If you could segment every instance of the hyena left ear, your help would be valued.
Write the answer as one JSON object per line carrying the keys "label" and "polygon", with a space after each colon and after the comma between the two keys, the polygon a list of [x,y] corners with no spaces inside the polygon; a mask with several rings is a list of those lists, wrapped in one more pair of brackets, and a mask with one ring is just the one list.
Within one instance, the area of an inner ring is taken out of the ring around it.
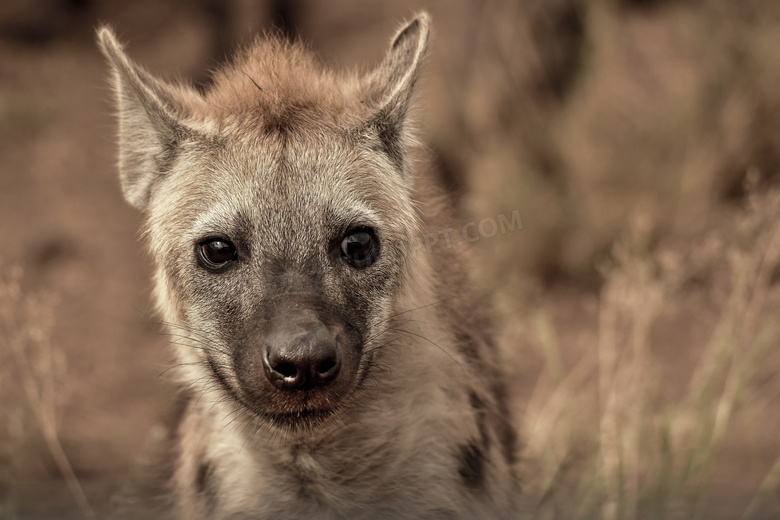
{"label": "hyena left ear", "polygon": [[119,127],[119,171],[124,196],[129,203],[139,209],[144,209],[148,202],[156,179],[164,173],[174,155],[177,145],[189,132],[181,122],[186,96],[198,96],[193,92],[188,92],[182,88],[176,88],[155,78],[131,61],[126,55],[112,30],[107,27],[100,27],[97,33],[100,48],[111,64],[113,75],[113,83],[118,107]]}
{"label": "hyena left ear", "polygon": [[405,142],[410,139],[404,127],[415,84],[420,74],[421,65],[426,53],[430,30],[430,18],[427,13],[421,12],[395,35],[386,57],[377,69],[372,72],[364,79],[367,93],[366,103],[373,112],[368,122],[378,136],[384,149],[399,169],[405,170]]}

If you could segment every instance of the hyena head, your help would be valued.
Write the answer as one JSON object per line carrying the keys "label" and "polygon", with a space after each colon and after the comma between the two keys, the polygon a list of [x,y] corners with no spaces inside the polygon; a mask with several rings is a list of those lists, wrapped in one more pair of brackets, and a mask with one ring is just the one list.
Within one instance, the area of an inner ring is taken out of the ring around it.
{"label": "hyena head", "polygon": [[299,45],[272,38],[257,41],[215,77],[213,86],[206,93],[161,81],[130,61],[109,28],[99,30],[101,48],[111,62],[119,108],[121,183],[126,200],[147,214],[147,238],[156,267],[156,298],[173,334],[185,337],[176,351],[188,382],[210,381],[262,420],[293,432],[319,425],[341,407],[348,407],[372,370],[372,360],[381,343],[382,334],[409,279],[415,250],[409,247],[419,230],[411,192],[411,178],[405,154],[408,141],[407,110],[427,44],[429,19],[422,13],[396,35],[381,66],[366,74],[336,74],[324,68]]}

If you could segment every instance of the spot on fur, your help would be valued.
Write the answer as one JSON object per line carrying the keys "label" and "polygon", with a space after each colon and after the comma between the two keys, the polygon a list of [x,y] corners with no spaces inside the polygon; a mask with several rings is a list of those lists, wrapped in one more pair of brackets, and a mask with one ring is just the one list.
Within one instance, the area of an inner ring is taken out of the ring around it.
{"label": "spot on fur", "polygon": [[197,470],[195,483],[198,494],[204,497],[209,507],[213,508],[216,504],[218,492],[217,486],[215,481],[215,477],[212,465],[206,460],[202,460],[199,465]]}
{"label": "spot on fur", "polygon": [[458,472],[465,485],[470,488],[475,489],[481,487],[484,481],[484,456],[481,450],[473,441],[468,444],[461,446],[459,454],[459,467]]}
{"label": "spot on fur", "polygon": [[488,418],[485,404],[475,392],[471,392],[469,395],[469,402],[473,411],[478,430],[480,434],[481,444],[484,449],[489,448],[490,439],[486,422]]}

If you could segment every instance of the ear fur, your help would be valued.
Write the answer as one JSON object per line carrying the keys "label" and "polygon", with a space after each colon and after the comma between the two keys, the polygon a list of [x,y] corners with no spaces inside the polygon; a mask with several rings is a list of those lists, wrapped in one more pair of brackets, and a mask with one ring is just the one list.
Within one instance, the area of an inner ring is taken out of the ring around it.
{"label": "ear fur", "polygon": [[97,36],[100,48],[110,63],[113,75],[113,83],[117,104],[119,123],[119,171],[124,196],[129,203],[139,209],[144,209],[149,201],[152,188],[159,175],[164,174],[175,154],[177,145],[187,133],[185,126],[180,122],[182,114],[181,94],[186,94],[155,78],[131,61],[127,56],[112,30],[105,26],[98,29]]}
{"label": "ear fur", "polygon": [[373,109],[373,114],[369,122],[379,136],[383,146],[393,161],[401,170],[405,170],[405,142],[409,140],[408,132],[405,132],[405,124],[415,85],[419,77],[422,63],[426,54],[430,31],[430,16],[422,11],[410,22],[401,28],[393,38],[389,51],[380,66],[366,77],[368,96],[367,104]]}

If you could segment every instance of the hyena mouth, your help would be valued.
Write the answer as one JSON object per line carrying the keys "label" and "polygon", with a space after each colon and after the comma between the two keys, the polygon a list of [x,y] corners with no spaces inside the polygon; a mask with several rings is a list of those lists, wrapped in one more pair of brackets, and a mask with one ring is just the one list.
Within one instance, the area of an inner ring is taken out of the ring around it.
{"label": "hyena mouth", "polygon": [[241,399],[244,405],[262,421],[275,427],[289,431],[308,431],[319,428],[339,413],[346,400],[344,395],[337,395],[333,392],[316,390],[311,391],[302,390],[294,393],[277,393],[265,394],[262,399],[256,398],[260,396],[248,396],[250,399]]}
{"label": "hyena mouth", "polygon": [[309,430],[319,428],[338,412],[338,408],[334,408],[325,410],[304,409],[300,410],[301,411],[276,414],[265,414],[264,417],[276,427],[290,431]]}

